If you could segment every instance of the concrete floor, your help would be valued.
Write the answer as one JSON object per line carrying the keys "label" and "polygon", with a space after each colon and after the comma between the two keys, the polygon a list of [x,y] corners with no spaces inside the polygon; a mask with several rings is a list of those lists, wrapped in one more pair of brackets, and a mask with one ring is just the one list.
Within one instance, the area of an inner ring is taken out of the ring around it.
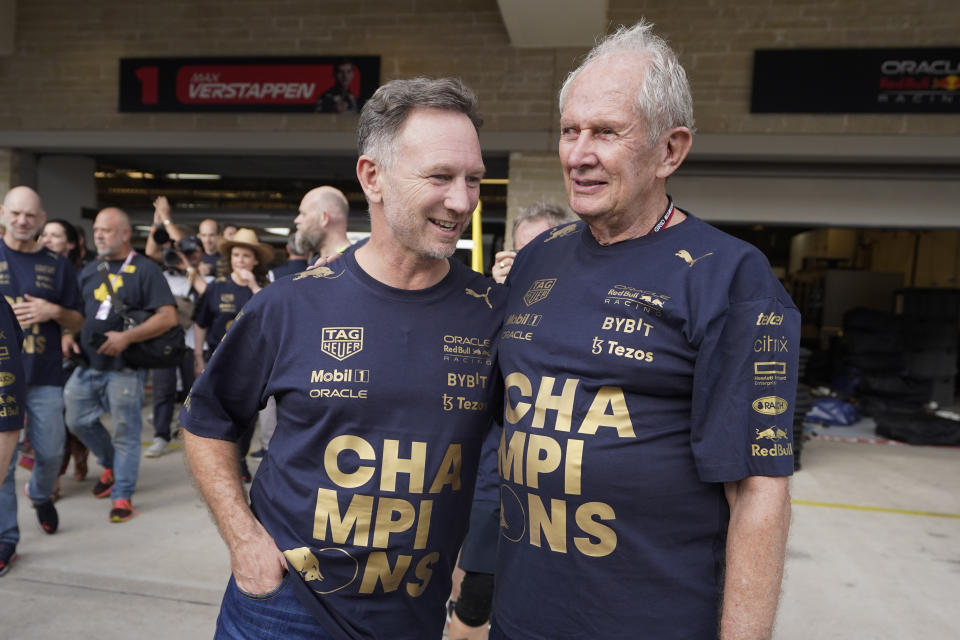
{"label": "concrete floor", "polygon": [[[960,623],[955,620],[960,575],[960,449],[811,440],[803,449],[803,469],[793,480],[794,511],[782,600],[775,636],[776,640],[881,639],[951,640],[960,636]],[[108,523],[109,500],[97,500],[88,493],[100,468],[91,460],[91,477],[80,483],[66,475],[58,508],[62,524],[57,535],[47,536],[35,525],[35,515],[25,499],[18,502],[21,533],[19,559],[0,581],[0,640],[67,638],[74,640],[104,640],[138,638],[186,640],[212,638],[219,600],[229,572],[228,555],[206,510],[191,485],[180,448],[158,459],[143,459],[135,506],[142,514],[125,524]],[[17,491],[21,491],[28,472],[17,469]]]}

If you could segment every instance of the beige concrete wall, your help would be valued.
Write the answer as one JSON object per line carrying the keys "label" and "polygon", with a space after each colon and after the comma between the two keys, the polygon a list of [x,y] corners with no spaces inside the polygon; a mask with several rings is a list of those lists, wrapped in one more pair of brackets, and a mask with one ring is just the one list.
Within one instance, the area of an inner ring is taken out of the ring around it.
{"label": "beige concrete wall", "polygon": [[[123,0],[18,0],[14,53],[0,58],[0,130],[285,131],[352,131],[355,117],[305,114],[117,114],[118,59],[129,56],[374,54],[382,56],[382,81],[419,74],[461,76],[480,93],[488,129],[495,131],[554,131],[556,119],[555,96],[559,83],[582,49],[519,50],[511,47],[495,0],[158,0]],[[960,10],[955,0],[723,0],[610,0],[608,14],[611,24],[630,23],[645,14],[676,47],[692,81],[699,130],[703,133],[758,133],[957,134],[960,129],[953,115],[868,115],[790,116],[748,114],[753,49],[770,47],[955,45],[960,26]]]}

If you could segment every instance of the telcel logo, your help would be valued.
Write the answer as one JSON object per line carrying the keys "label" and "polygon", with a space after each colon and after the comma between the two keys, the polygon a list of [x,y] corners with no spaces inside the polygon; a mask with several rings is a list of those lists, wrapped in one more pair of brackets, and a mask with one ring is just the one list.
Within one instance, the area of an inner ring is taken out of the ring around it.
{"label": "telcel logo", "polygon": [[780,397],[776,396],[764,396],[753,401],[752,406],[753,410],[764,415],[779,415],[785,412],[788,407],[787,401]]}
{"label": "telcel logo", "polygon": [[783,319],[783,314],[778,315],[772,312],[767,314],[763,313],[758,314],[756,326],[781,326]]}

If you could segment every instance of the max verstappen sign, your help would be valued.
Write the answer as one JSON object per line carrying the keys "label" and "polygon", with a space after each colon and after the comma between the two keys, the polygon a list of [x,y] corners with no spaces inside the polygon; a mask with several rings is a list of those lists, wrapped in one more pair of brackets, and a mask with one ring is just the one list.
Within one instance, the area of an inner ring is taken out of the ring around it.
{"label": "max verstappen sign", "polygon": [[120,60],[120,90],[119,111],[127,112],[357,112],[379,85],[380,58],[376,56],[359,56],[350,58],[336,57],[258,58],[129,58]]}
{"label": "max verstappen sign", "polygon": [[960,113],[960,48],[897,48],[893,49],[820,49],[798,50],[759,50],[755,51],[751,113]]}

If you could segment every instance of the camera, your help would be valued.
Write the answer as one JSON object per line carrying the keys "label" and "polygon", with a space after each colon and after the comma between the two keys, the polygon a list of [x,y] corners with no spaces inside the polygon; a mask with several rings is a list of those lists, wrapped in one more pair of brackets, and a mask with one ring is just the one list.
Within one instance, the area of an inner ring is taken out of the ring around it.
{"label": "camera", "polygon": [[[176,245],[176,248],[186,256],[200,249],[200,241],[194,236],[183,237]],[[181,264],[180,256],[175,248],[169,248],[164,250],[163,255],[163,263],[165,267],[174,268]]]}

